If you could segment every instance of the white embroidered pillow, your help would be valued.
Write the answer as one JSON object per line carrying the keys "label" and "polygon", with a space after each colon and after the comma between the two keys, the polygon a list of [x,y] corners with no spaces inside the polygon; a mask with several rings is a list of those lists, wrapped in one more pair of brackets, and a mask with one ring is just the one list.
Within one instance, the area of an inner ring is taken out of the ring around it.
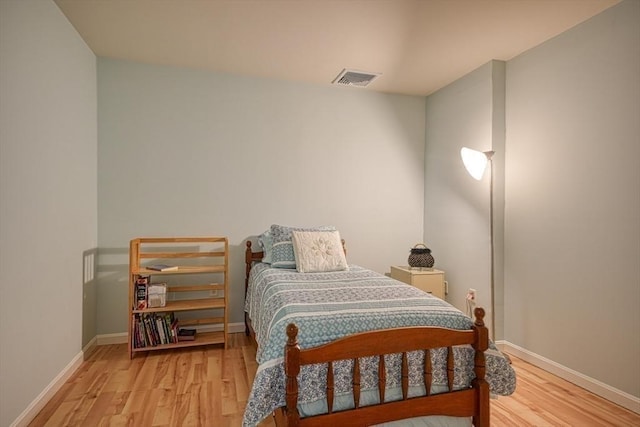
{"label": "white embroidered pillow", "polygon": [[294,231],[292,233],[292,239],[296,262],[296,269],[300,272],[322,272],[344,270],[348,269],[348,267],[341,240],[340,235],[338,231]]}

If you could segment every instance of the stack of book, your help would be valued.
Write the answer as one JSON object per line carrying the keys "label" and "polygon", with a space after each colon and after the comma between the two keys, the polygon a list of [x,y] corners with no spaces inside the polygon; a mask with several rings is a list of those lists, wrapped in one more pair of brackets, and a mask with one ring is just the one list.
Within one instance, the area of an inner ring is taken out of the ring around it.
{"label": "stack of book", "polygon": [[178,334],[179,330],[178,326],[178,322],[173,313],[145,313],[143,314],[134,314],[133,319],[134,325],[133,344],[135,348],[140,348],[165,344],[177,343],[179,340]]}

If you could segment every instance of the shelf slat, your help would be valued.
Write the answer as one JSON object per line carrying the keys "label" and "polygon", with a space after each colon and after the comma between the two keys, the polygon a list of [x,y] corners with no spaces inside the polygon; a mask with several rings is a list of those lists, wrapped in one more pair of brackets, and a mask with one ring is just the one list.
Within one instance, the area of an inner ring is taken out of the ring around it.
{"label": "shelf slat", "polygon": [[204,325],[219,324],[224,324],[224,317],[214,317],[210,318],[187,319],[180,320],[180,327],[187,326],[194,326],[201,325],[206,324]]}
{"label": "shelf slat", "polygon": [[143,313],[162,312],[179,311],[194,310],[217,309],[225,309],[225,303],[224,298],[203,298],[201,299],[196,299],[172,301],[167,301],[165,306],[163,307],[148,308],[144,310],[132,310],[132,313]]}
{"label": "shelf slat", "polygon": [[215,344],[225,344],[225,335],[223,331],[215,331],[213,332],[200,332],[196,333],[195,340],[189,341],[179,341],[178,343],[166,344],[162,344],[155,346],[151,346],[135,348],[131,348],[133,352],[138,352],[159,350],[188,347]]}
{"label": "shelf slat", "polygon": [[164,259],[197,258],[225,257],[226,253],[223,251],[203,251],[201,252],[141,252],[139,255],[140,259]]}
{"label": "shelf slat", "polygon": [[177,285],[179,286],[170,286],[167,288],[167,292],[200,292],[205,291],[224,290],[224,284],[210,284],[206,285],[194,285],[186,286],[188,285],[183,286]]}
{"label": "shelf slat", "polygon": [[199,242],[203,243],[220,242],[226,242],[228,238],[224,237],[164,237],[155,237],[151,238],[140,238],[136,239],[140,244],[149,243],[159,243],[163,244],[174,243],[192,243]]}
{"label": "shelf slat", "polygon": [[148,269],[144,267],[137,269],[132,270],[132,274],[137,275],[154,275],[187,274],[210,273],[221,273],[225,272],[225,265],[211,265],[209,266],[178,266],[178,270],[163,271],[159,271]]}

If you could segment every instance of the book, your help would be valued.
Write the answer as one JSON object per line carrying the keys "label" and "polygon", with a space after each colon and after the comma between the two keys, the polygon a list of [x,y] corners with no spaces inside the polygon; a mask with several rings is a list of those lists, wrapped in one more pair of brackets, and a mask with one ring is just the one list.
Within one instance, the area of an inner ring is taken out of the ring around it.
{"label": "book", "polygon": [[153,264],[155,265],[150,265],[146,267],[148,270],[161,271],[171,271],[178,270],[178,267],[165,264]]}
{"label": "book", "polygon": [[144,315],[143,318],[144,327],[147,341],[147,346],[156,346],[157,344],[152,324],[149,315]]}
{"label": "book", "polygon": [[167,329],[167,333],[170,338],[171,343],[177,343],[177,326],[178,322],[173,313],[164,313],[165,321],[165,325]]}
{"label": "book", "polygon": [[173,340],[174,344],[178,342],[178,330],[179,328],[178,323],[178,319],[173,319],[171,323],[171,333]]}
{"label": "book", "polygon": [[178,341],[190,341],[195,340],[196,330],[194,329],[179,329],[178,334]]}
{"label": "book", "polygon": [[164,323],[163,319],[160,317],[158,317],[156,315],[155,319],[157,330],[159,334],[160,342],[162,344],[168,344],[169,342],[165,334]]}
{"label": "book", "polygon": [[149,279],[149,276],[138,276],[136,280],[135,288],[136,302],[135,309],[139,310],[143,310],[147,308],[147,295]]}

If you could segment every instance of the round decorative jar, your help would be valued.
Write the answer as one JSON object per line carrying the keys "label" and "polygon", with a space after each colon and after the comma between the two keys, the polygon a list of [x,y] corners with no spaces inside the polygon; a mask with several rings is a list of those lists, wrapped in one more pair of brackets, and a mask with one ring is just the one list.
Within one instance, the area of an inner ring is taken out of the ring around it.
{"label": "round decorative jar", "polygon": [[434,264],[434,259],[431,254],[431,250],[421,243],[419,243],[410,249],[410,254],[408,258],[408,263],[411,268],[432,268]]}

